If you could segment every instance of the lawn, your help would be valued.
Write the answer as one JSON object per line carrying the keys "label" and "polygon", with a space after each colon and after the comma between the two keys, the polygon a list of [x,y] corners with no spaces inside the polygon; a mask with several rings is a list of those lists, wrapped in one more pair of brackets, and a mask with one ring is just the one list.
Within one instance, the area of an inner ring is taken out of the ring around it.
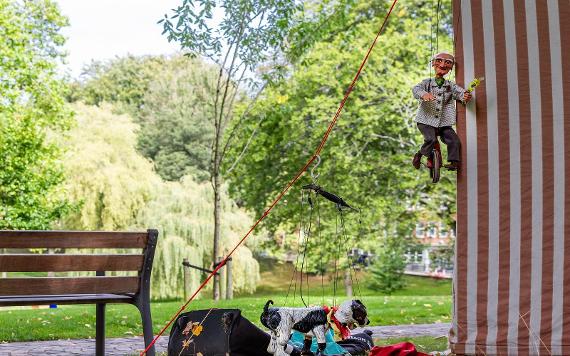
{"label": "lawn", "polygon": [[[377,291],[371,290],[367,285],[368,276],[363,272],[359,272],[354,278],[354,295],[368,307],[371,325],[395,325],[449,322],[451,314],[451,285],[449,280],[437,280],[426,278],[405,276],[406,287],[392,295],[383,295]],[[54,309],[0,308],[0,342],[86,338],[95,338],[95,305],[64,305]],[[240,308],[243,315],[259,326],[259,316],[265,302],[269,299],[274,300],[276,305],[297,306],[301,305],[299,284],[291,283],[291,274],[290,265],[278,265],[268,270],[262,268],[262,280],[255,295],[243,295],[229,301],[223,300],[216,302],[206,299],[210,293],[204,293],[203,299],[195,300],[188,305],[187,310],[214,308]],[[120,337],[140,335],[142,331],[139,313],[133,305],[111,304],[107,306],[106,337]],[[333,304],[333,279],[329,277],[312,276],[303,276],[304,281],[308,277],[310,288],[303,287],[303,296],[307,304]],[[183,299],[175,301],[153,301],[151,306],[155,333],[159,332],[184,303]],[[377,344],[392,344],[403,341],[411,341],[422,351],[444,350],[447,346],[447,339],[443,338],[420,337],[409,339],[397,339],[375,340]],[[344,299],[341,282],[336,294],[337,304]]]}
{"label": "lawn", "polygon": [[[56,309],[14,309],[0,311],[0,342],[35,340],[44,340],[95,337],[95,305],[70,305],[60,306]],[[368,306],[371,325],[392,325],[420,323],[450,322],[451,298],[443,296],[366,296],[361,299]],[[113,304],[107,306],[107,337],[116,337],[140,335],[142,330],[137,309],[129,305]],[[189,304],[187,310],[211,308],[238,308],[242,310],[243,315],[258,325],[259,316],[266,300],[265,298],[238,298],[230,301],[220,301],[216,303],[209,300],[196,300]],[[182,305],[182,301],[171,301],[169,302],[152,302],[152,309],[155,333],[159,331]],[[274,298],[276,304],[284,305],[284,298]],[[333,298],[326,298],[325,302],[330,304]]]}
{"label": "lawn", "polygon": [[[298,295],[300,286],[300,280],[302,277],[303,283],[303,293],[317,296],[322,295],[334,295],[333,291],[334,285],[334,278],[329,275],[322,276],[318,275],[303,275],[301,278],[298,273],[293,281],[293,264],[289,263],[282,263],[265,260],[260,260],[261,276],[261,281],[257,287],[255,296],[268,296],[293,294],[296,286],[297,295]],[[451,296],[451,281],[446,279],[437,279],[413,276],[403,276],[406,284],[404,289],[394,292],[392,296]],[[364,271],[359,271],[352,275],[354,296],[377,296],[383,294],[378,291],[370,288],[369,283],[370,278],[368,273]],[[337,283],[337,291],[336,295],[343,295],[344,291],[342,272]],[[307,292],[307,280],[310,287]]]}

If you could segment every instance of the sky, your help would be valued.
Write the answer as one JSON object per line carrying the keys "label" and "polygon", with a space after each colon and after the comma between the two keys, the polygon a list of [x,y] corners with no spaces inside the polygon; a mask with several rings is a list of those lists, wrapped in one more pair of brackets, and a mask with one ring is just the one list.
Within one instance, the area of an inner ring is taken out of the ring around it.
{"label": "sky", "polygon": [[167,14],[171,14],[171,9],[181,4],[183,0],[56,0],[63,14],[69,18],[70,26],[61,31],[68,38],[65,47],[68,53],[66,70],[74,77],[78,77],[84,64],[89,63],[93,60],[104,60],[126,55],[169,54],[177,52],[179,48],[176,42],[169,43],[165,35],[161,35],[162,31],[162,25],[156,23]]}

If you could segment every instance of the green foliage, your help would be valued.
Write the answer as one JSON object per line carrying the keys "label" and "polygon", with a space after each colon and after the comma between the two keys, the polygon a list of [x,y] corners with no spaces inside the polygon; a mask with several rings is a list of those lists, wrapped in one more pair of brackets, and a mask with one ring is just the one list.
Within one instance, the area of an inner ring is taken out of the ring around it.
{"label": "green foliage", "polygon": [[[421,137],[413,120],[418,106],[411,93],[411,87],[429,74],[430,38],[430,10],[417,8],[420,2],[405,2],[399,4],[373,52],[322,153],[322,162],[316,170],[320,175],[318,182],[324,189],[340,196],[351,205],[362,209],[361,216],[353,213],[345,219],[348,240],[342,242],[343,249],[358,247],[374,250],[386,230],[396,234],[403,246],[414,243],[409,239],[419,213],[427,206],[431,213],[439,212],[440,202],[453,200],[451,179],[447,177],[437,186],[430,184],[426,171],[411,169],[411,158],[420,146]],[[236,130],[237,140],[243,144],[231,152],[231,157],[239,158],[248,141],[249,146],[230,178],[232,195],[261,216],[269,203],[313,154],[377,31],[382,20],[374,10],[369,20],[357,21],[369,3],[348,2],[347,14],[334,24],[338,31],[329,30],[331,37],[320,38],[299,58],[288,79],[266,91],[250,111],[249,120]],[[312,181],[306,174],[275,210],[269,228],[273,230],[285,224],[296,224],[302,212],[294,190]],[[322,200],[320,213],[322,233],[330,243],[321,244],[320,253],[312,252],[322,258],[339,246],[334,242],[336,214],[330,203]],[[440,48],[450,44],[450,38],[440,35]],[[386,13],[388,2],[382,1],[381,14]],[[245,104],[237,112],[248,110]],[[441,213],[451,215],[450,208]],[[255,133],[251,142],[246,140]]]}
{"label": "green foliage", "polygon": [[[214,220],[213,259],[220,255],[221,212],[220,207],[223,180],[222,165],[225,160],[227,150],[235,136],[231,133],[226,136],[226,129],[232,121],[239,123],[243,117],[234,115],[235,102],[240,100],[241,91],[246,83],[256,83],[248,78],[255,67],[275,59],[275,55],[282,46],[284,36],[289,30],[293,15],[298,8],[295,2],[280,0],[253,1],[249,0],[183,0],[181,5],[173,9],[174,15],[163,18],[164,32],[170,41],[174,40],[179,42],[183,50],[188,51],[190,56],[204,56],[215,62],[219,67],[214,99],[209,103],[213,109],[209,118],[214,128],[210,154],[210,162],[208,171],[214,194]],[[213,11],[219,6],[223,12],[223,17],[217,24],[211,21]],[[218,298],[219,286],[218,280],[214,279],[214,299]],[[258,93],[264,90],[265,84],[256,89]],[[271,75],[264,74],[266,82]],[[234,162],[240,161],[238,157]]]}
{"label": "green foliage", "polygon": [[77,126],[72,129],[66,144],[69,148],[65,161],[66,175],[68,179],[67,188],[68,196],[72,201],[81,204],[81,209],[67,216],[64,222],[65,228],[74,229],[99,230],[123,230],[131,225],[138,212],[147,202],[154,187],[160,180],[152,170],[152,163],[139,155],[135,149],[137,127],[127,115],[113,115],[110,106],[95,107],[78,103],[71,106],[76,113]]}
{"label": "green foliage", "polygon": [[153,56],[117,58],[106,62],[94,62],[86,68],[82,81],[72,84],[71,101],[81,100],[90,105],[101,105],[105,102],[113,103],[113,110],[122,113],[129,113],[141,126],[137,136],[137,149],[146,157],[153,161],[157,172],[163,179],[175,181],[189,174],[200,180],[206,179],[210,163],[211,143],[214,133],[214,128],[211,120],[212,112],[212,102],[215,95],[217,72],[213,67],[198,59],[192,59],[179,55],[169,57]]}
{"label": "green foliage", "polygon": [[206,64],[201,60],[180,56],[176,56],[165,62],[157,72],[144,97],[144,105],[138,115],[142,126],[138,139],[138,149],[147,157],[154,161],[157,172],[164,180],[179,180],[182,176],[190,174],[199,180],[207,179],[210,162],[211,145],[214,135],[214,127],[211,120],[213,111],[212,102],[215,95],[217,72],[213,66]]}
{"label": "green foliage", "polygon": [[[167,36],[169,41],[178,41],[184,50],[190,51],[189,55],[199,55],[213,59],[225,70],[226,66],[222,54],[226,53],[230,54],[235,53],[241,64],[227,73],[232,78],[242,64],[248,69],[253,70],[256,66],[269,60],[275,53],[275,48],[280,48],[285,44],[283,40],[287,35],[295,15],[300,8],[299,4],[293,1],[283,0],[269,0],[265,1],[241,0],[184,0],[181,5],[174,9],[172,16],[165,15],[163,20],[164,32]],[[223,9],[224,16],[219,24],[211,21],[214,12],[217,8]]]}
{"label": "green foliage", "polygon": [[61,15],[54,2],[47,0],[21,2],[0,0],[0,52],[2,56],[0,63],[0,168],[0,229],[47,229],[56,220],[66,213],[70,207],[60,189],[63,176],[59,161],[61,153],[53,138],[67,129],[71,121],[71,115],[64,105],[64,84],[57,78],[56,67],[63,56],[62,49],[64,38],[59,32],[62,27],[67,25],[67,19]]}
{"label": "green foliage", "polygon": [[[135,152],[137,126],[128,115],[114,115],[109,106],[95,107],[78,103],[72,106],[76,113],[78,125],[72,129],[66,144],[69,148],[65,163],[66,173],[68,177],[67,190],[70,200],[81,204],[80,209],[66,218],[62,224],[64,229],[95,230],[143,230],[156,227],[159,231],[159,239],[152,275],[152,298],[177,298],[183,295],[183,282],[182,259],[187,257],[193,264],[209,266],[211,258],[210,242],[213,228],[210,222],[212,214],[212,193],[208,184],[198,184],[188,177],[179,182],[163,182],[153,170],[152,163]],[[253,291],[259,279],[259,268],[247,246],[241,246],[234,255],[234,286],[236,291],[244,293]],[[222,201],[223,218],[225,222],[222,243],[223,247],[228,248],[235,245],[240,233],[246,230],[251,219],[234,205],[224,193]],[[195,290],[204,276],[192,272],[191,288]]]}
{"label": "green foliage", "polygon": [[[212,255],[211,244],[213,229],[211,218],[213,214],[213,193],[208,183],[197,184],[188,176],[180,182],[166,182],[157,187],[152,200],[141,210],[136,219],[135,226],[141,228],[153,227],[159,229],[160,233],[152,276],[153,298],[175,298],[183,296],[183,276],[182,261],[186,256],[191,264],[211,268]],[[250,250],[245,246],[240,246],[233,255],[233,283],[235,292],[248,293],[253,292],[259,279],[259,267]],[[222,220],[223,218],[221,245],[222,250],[228,251],[234,247],[252,219],[243,212],[237,209],[232,201],[224,194],[222,200]],[[195,291],[206,275],[196,270],[191,270],[190,290]],[[206,288],[211,290],[211,284]]]}
{"label": "green foliage", "polygon": [[402,289],[405,285],[403,277],[403,273],[406,266],[406,262],[402,257],[405,251],[402,247],[402,244],[398,241],[399,237],[390,236],[383,239],[383,245],[379,253],[375,262],[371,268],[371,276],[369,284],[371,288],[381,291],[387,294],[391,294],[396,291]]}
{"label": "green foliage", "polygon": [[144,105],[144,97],[149,87],[164,66],[167,58],[159,56],[144,56],[138,57],[130,55],[125,57],[104,61],[93,61],[83,69],[82,80],[71,83],[68,99],[71,102],[82,101],[90,105],[99,105],[105,102],[114,103],[114,109],[120,113],[129,113],[135,115]]}

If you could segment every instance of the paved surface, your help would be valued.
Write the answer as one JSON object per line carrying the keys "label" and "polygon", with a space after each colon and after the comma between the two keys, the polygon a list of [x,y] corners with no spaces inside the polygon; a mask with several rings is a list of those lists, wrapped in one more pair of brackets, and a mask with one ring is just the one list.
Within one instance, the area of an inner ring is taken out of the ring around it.
{"label": "paved surface", "polygon": [[[73,340],[65,340],[9,343],[0,344],[0,356],[39,355],[95,355],[95,339],[75,339]],[[367,329],[373,330],[373,338],[408,337],[429,336],[436,337],[447,336],[451,325],[447,323],[433,324],[369,327]],[[106,341],[106,355],[138,355],[144,348],[144,342],[142,337],[132,337],[128,338],[108,338]],[[169,337],[160,337],[156,344],[157,354],[163,353],[165,356]],[[359,332],[358,328],[353,332]]]}

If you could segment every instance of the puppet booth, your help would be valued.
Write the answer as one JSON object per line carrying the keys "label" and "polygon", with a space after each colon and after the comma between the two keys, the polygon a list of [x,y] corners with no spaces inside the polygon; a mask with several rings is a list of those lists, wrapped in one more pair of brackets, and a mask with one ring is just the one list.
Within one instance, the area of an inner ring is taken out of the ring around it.
{"label": "puppet booth", "polygon": [[454,281],[454,312],[450,342],[452,351],[458,354],[527,354],[570,355],[570,261],[565,250],[570,238],[570,79],[570,2],[554,0],[492,0],[453,0],[453,10],[457,65],[456,72],[457,83],[461,85],[476,77],[484,76],[485,80],[475,92],[474,99],[465,107],[458,106],[457,130],[462,142],[463,169],[459,171],[457,183],[457,204],[456,273]]}

